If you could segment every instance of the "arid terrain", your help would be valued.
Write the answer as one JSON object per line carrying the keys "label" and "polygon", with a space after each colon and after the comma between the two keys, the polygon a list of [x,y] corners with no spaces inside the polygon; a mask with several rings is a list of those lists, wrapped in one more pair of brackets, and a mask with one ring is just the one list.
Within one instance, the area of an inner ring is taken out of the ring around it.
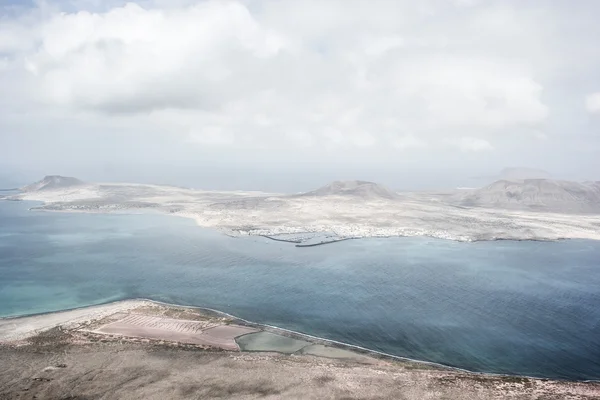
{"label": "arid terrain", "polygon": [[[288,333],[274,331],[210,311],[164,305],[146,301],[128,301],[64,312],[21,318],[0,320],[0,399],[203,399],[207,398],[272,399],[475,399],[580,399],[600,399],[600,383],[566,382],[518,377],[475,374],[414,362],[398,360]],[[202,337],[224,337],[230,334],[240,339],[253,335],[262,335],[251,352],[230,347],[230,341],[206,343]],[[230,331],[211,334],[211,330],[224,327]],[[134,324],[138,331],[130,331]]]}
{"label": "arid terrain", "polygon": [[177,187],[140,184],[120,184],[85,183],[73,178],[50,176],[24,188],[22,192],[4,196],[9,200],[33,200],[45,202],[34,209],[77,212],[127,212],[154,211],[194,219],[199,226],[215,228],[231,235],[263,235],[299,243],[314,241],[326,235],[326,241],[351,238],[402,236],[426,236],[463,241],[511,239],[518,240],[600,239],[600,186],[596,183],[581,183],[545,180],[501,181],[480,189],[437,192],[398,193],[375,183],[362,181],[335,182],[314,191],[296,195],[257,192],[196,190]]}

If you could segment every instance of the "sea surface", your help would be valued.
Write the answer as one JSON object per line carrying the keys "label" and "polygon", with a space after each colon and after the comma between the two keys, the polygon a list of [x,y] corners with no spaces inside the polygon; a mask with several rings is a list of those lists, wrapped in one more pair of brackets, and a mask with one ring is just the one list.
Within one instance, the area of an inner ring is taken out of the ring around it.
{"label": "sea surface", "polygon": [[578,240],[554,242],[517,242],[509,241],[464,243],[426,238],[363,239],[307,248],[296,248],[291,244],[260,238],[231,238],[214,231],[197,227],[192,220],[156,214],[130,215],[76,214],[28,211],[36,203],[0,201],[0,317],[55,311],[123,299],[143,297],[173,303],[200,306],[221,310],[248,320],[273,325],[408,358],[430,361],[475,371],[573,379],[600,379],[600,242]]}

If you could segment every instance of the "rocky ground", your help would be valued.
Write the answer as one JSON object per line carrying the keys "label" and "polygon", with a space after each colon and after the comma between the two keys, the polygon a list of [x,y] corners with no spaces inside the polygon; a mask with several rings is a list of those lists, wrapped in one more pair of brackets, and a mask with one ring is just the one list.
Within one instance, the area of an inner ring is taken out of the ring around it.
{"label": "rocky ground", "polygon": [[259,399],[383,399],[420,400],[424,399],[473,400],[503,399],[574,400],[600,399],[600,383],[570,382],[468,373],[416,362],[402,361],[362,352],[355,358],[347,358],[348,349],[325,352],[321,343],[320,357],[303,353],[285,354],[270,352],[251,352],[227,351],[210,346],[103,333],[101,327],[117,319],[124,311],[191,322],[234,324],[238,322],[222,315],[137,300],[53,314],[0,321],[0,399],[210,399],[214,398]]}
{"label": "rocky ground", "polygon": [[567,400],[600,399],[600,385],[588,383],[555,382],[514,377],[496,377],[443,371],[407,364],[391,362],[378,365],[364,365],[346,361],[306,356],[291,356],[269,353],[244,353],[218,352],[158,344],[113,342],[82,344],[71,344],[67,333],[55,329],[31,340],[30,344],[20,347],[0,346],[0,399],[207,399],[211,398],[262,399],[398,399],[411,400],[436,399],[459,400],[522,399]]}

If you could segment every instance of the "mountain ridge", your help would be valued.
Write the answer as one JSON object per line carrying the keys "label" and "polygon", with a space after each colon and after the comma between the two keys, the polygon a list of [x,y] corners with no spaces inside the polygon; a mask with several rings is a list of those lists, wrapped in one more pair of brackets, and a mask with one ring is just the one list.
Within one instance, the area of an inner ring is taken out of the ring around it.
{"label": "mountain ridge", "polygon": [[539,210],[563,212],[600,212],[600,182],[578,182],[538,178],[533,179],[513,180],[501,179],[479,189],[455,197],[456,202],[462,206],[494,208]]}
{"label": "mountain ridge", "polygon": [[392,200],[399,198],[399,195],[386,187],[382,185],[373,182],[360,180],[348,180],[346,181],[335,181],[330,183],[315,190],[301,194],[303,196],[323,197],[328,196],[340,196],[355,197],[365,199],[375,199],[379,198],[383,199]]}
{"label": "mountain ridge", "polygon": [[52,190],[61,189],[71,187],[80,186],[85,184],[84,182],[76,178],[72,177],[67,177],[59,175],[47,175],[41,180],[25,186],[20,188],[21,191],[26,192],[30,192]]}

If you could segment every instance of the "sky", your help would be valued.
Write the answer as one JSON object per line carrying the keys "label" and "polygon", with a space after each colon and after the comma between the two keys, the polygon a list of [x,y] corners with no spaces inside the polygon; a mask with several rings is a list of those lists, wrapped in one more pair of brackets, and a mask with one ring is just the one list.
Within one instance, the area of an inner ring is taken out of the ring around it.
{"label": "sky", "polygon": [[86,180],[166,183],[211,189],[308,190],[336,179],[363,179],[377,181],[396,189],[415,190],[471,185],[473,177],[494,176],[504,167],[543,168],[559,179],[600,180],[600,54],[598,50],[600,2],[593,0],[498,0],[213,0],[147,0],[130,3],[116,0],[26,1],[0,0],[0,184],[21,184],[48,174],[72,175]]}

